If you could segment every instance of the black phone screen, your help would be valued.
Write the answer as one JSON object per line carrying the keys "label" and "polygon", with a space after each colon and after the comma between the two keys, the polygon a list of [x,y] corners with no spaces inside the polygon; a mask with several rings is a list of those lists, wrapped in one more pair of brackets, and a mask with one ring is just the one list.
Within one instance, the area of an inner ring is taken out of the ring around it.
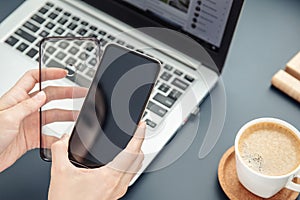
{"label": "black phone screen", "polygon": [[98,167],[106,164],[112,160],[119,153],[124,149],[132,137],[141,118],[150,95],[160,70],[160,65],[158,61],[121,47],[110,43],[106,48],[103,54],[102,58],[80,112],[73,130],[69,143],[69,156],[70,160],[80,165],[87,167]]}

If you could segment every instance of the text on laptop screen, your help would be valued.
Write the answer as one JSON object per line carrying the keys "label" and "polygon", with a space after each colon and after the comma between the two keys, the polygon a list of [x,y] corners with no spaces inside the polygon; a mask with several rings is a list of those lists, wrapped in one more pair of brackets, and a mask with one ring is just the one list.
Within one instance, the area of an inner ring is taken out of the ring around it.
{"label": "text on laptop screen", "polygon": [[168,23],[173,27],[179,30],[187,33],[212,45],[212,50],[220,47],[227,20],[229,15],[233,0],[226,0],[222,1],[216,0],[123,0],[126,2],[146,12],[148,12],[158,17]]}
{"label": "text on laptop screen", "polygon": [[[205,48],[213,60],[213,64],[207,57],[195,50],[195,45],[190,42],[189,38],[179,37],[169,38],[166,33],[160,35],[155,31],[151,32],[146,29],[145,33],[182,53],[191,57],[199,61],[204,65],[219,73],[222,71],[224,64],[238,19],[241,11],[244,0],[99,0],[82,0],[86,3],[134,28],[155,27],[171,29],[184,34],[188,36]],[[211,67],[216,65],[218,69]]]}

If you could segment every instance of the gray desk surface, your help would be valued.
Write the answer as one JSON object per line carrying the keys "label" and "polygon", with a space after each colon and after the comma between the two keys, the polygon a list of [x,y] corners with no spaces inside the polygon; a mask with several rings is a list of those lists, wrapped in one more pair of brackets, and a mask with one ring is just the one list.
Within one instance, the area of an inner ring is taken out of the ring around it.
{"label": "gray desk surface", "polygon": [[[194,141],[187,151],[173,164],[159,171],[144,174],[134,186],[130,188],[124,199],[227,199],[219,185],[217,178],[217,169],[219,160],[224,152],[233,144],[236,132],[244,123],[254,118],[265,116],[270,116],[283,119],[293,124],[300,130],[300,105],[276,90],[270,87],[270,79],[277,70],[284,67],[286,62],[300,49],[300,1],[296,0],[246,0],[240,20],[223,73],[227,99],[227,107],[225,124],[220,139],[210,154],[202,160],[198,159],[198,152],[203,140],[210,117],[211,102],[208,97],[201,106],[200,128]],[[9,200],[14,199],[46,199],[49,181],[50,165],[39,158],[38,151],[32,151],[23,156],[15,165],[0,174],[0,198]],[[20,4],[21,0],[12,0],[8,1],[0,0],[0,20],[2,21],[14,8]],[[181,139],[189,132],[189,128],[184,128],[176,136],[173,143],[169,144],[156,160],[158,162],[167,156],[176,141]],[[217,87],[213,92],[218,92],[221,87]]]}

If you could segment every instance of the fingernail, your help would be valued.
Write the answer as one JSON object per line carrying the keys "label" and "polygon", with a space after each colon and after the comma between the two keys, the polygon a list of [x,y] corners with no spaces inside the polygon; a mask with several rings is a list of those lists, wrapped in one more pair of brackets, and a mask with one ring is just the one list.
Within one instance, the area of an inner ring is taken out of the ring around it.
{"label": "fingernail", "polygon": [[39,101],[43,101],[44,100],[46,95],[44,91],[40,91],[40,92],[36,94],[33,98],[35,100]]}

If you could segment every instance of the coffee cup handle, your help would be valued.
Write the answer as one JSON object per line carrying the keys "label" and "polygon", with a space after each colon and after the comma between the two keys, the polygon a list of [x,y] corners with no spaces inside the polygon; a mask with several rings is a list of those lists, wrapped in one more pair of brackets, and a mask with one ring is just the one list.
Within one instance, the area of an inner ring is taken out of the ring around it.
{"label": "coffee cup handle", "polygon": [[[286,188],[294,191],[300,192],[300,184],[299,183],[295,183],[291,180],[287,183]],[[294,177],[300,178],[300,170],[297,175]]]}

